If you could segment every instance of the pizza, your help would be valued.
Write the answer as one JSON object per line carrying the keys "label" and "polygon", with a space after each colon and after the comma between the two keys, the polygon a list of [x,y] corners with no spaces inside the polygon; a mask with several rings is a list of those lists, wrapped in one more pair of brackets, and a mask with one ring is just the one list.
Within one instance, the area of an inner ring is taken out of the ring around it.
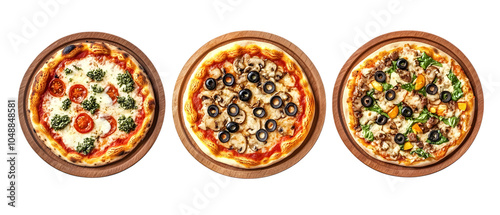
{"label": "pizza", "polygon": [[441,160],[454,151],[462,142],[469,132],[473,120],[475,99],[470,82],[460,65],[446,53],[428,44],[417,42],[403,42],[390,43],[382,47],[361,61],[351,72],[343,96],[344,108],[343,112],[351,134],[359,146],[372,157],[382,161],[399,165],[412,167],[429,165]]}
{"label": "pizza", "polygon": [[38,136],[55,155],[73,164],[80,166],[101,166],[119,160],[136,147],[145,136],[153,121],[155,106],[155,101],[152,86],[142,66],[128,53],[110,44],[99,42],[83,42],[69,45],[58,51],[38,70],[31,86],[28,103],[29,113],[34,130]]}
{"label": "pizza", "polygon": [[308,134],[314,117],[315,109],[314,97],[306,75],[297,62],[289,55],[281,49],[269,43],[247,40],[240,40],[222,46],[206,54],[196,67],[190,78],[183,96],[184,122],[191,136],[201,151],[218,162],[245,169],[266,167],[287,157],[303,143]]}

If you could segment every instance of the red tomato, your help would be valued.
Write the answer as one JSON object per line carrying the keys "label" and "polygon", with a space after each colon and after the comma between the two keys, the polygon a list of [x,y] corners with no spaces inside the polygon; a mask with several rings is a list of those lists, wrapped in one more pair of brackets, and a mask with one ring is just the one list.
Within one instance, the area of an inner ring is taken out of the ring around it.
{"label": "red tomato", "polygon": [[102,118],[106,119],[110,124],[111,126],[110,130],[105,134],[101,135],[101,138],[105,138],[109,136],[115,132],[117,127],[117,121],[111,116],[103,116]]}
{"label": "red tomato", "polygon": [[82,133],[87,133],[91,131],[93,129],[94,125],[93,119],[87,114],[85,113],[80,113],[76,118],[74,124],[75,129],[79,132]]}
{"label": "red tomato", "polygon": [[106,93],[112,100],[114,105],[115,102],[116,104],[117,98],[119,95],[118,89],[114,86],[114,85],[110,84],[106,86]]}
{"label": "red tomato", "polygon": [[80,103],[86,98],[87,94],[87,90],[84,85],[78,84],[72,85],[69,91],[69,96],[70,100],[74,102],[79,104]]}
{"label": "red tomato", "polygon": [[64,95],[65,91],[65,85],[63,81],[57,78],[54,78],[49,84],[49,93],[53,96],[57,97],[61,97]]}

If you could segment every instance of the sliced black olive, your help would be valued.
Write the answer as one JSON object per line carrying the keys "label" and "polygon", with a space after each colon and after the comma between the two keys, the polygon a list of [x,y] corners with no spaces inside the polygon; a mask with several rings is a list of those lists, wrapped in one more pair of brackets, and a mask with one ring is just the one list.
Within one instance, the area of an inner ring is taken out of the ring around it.
{"label": "sliced black olive", "polygon": [[401,110],[401,114],[405,117],[411,117],[413,115],[413,111],[410,107],[406,106],[404,106]]}
{"label": "sliced black olive", "polygon": [[250,100],[252,96],[252,92],[248,89],[244,89],[239,92],[239,96],[240,100],[244,101],[248,101]]}
{"label": "sliced black olive", "polygon": [[275,85],[272,81],[268,81],[263,85],[263,89],[265,93],[270,94],[274,92],[275,90]]}
{"label": "sliced black olive", "polygon": [[235,79],[233,75],[228,73],[226,73],[223,77],[223,83],[227,86],[231,86],[235,83]]}
{"label": "sliced black olive", "polygon": [[265,116],[266,114],[265,109],[261,107],[257,107],[253,109],[253,113],[256,117],[261,118]]}
{"label": "sliced black olive", "polygon": [[240,110],[237,104],[233,103],[229,105],[227,109],[227,111],[228,115],[233,116],[233,117],[238,115]]}
{"label": "sliced black olive", "polygon": [[209,107],[208,105],[207,112],[210,117],[216,117],[219,113],[219,108],[215,105],[210,105]]}
{"label": "sliced black olive", "polygon": [[397,144],[401,145],[405,143],[406,138],[405,137],[402,133],[397,133],[394,138],[394,140]]}
{"label": "sliced black olive", "polygon": [[432,142],[436,142],[440,140],[441,136],[440,132],[437,130],[434,130],[430,131],[430,132],[428,136],[428,139]]}
{"label": "sliced black olive", "polygon": [[380,115],[379,115],[376,120],[375,122],[379,125],[385,125],[387,123],[388,119],[386,116]]}
{"label": "sliced black olive", "polygon": [[222,143],[225,143],[229,141],[230,139],[230,133],[228,131],[225,130],[220,132],[219,131],[218,138]]}
{"label": "sliced black olive", "polygon": [[283,99],[282,101],[281,97],[280,97],[276,95],[276,96],[271,97],[270,102],[271,107],[275,108],[276,109],[280,108],[281,106],[282,108],[283,103]]}
{"label": "sliced black olive", "polygon": [[256,132],[256,136],[257,140],[261,141],[259,142],[264,142],[268,139],[268,135],[267,131],[263,129],[260,129]]}
{"label": "sliced black olive", "polygon": [[401,58],[399,59],[398,59],[396,64],[397,66],[397,68],[404,70],[406,70],[408,66],[408,63],[406,59],[402,58]]}
{"label": "sliced black olive", "polygon": [[431,95],[435,95],[438,91],[438,89],[437,85],[433,84],[435,83],[431,83],[427,85],[426,88],[426,93]]}
{"label": "sliced black olive", "polygon": [[277,126],[277,122],[273,119],[270,119],[266,121],[265,124],[265,128],[268,132],[272,132],[276,130]]}
{"label": "sliced black olive", "polygon": [[238,131],[239,129],[239,125],[235,122],[230,122],[226,124],[226,127],[229,132],[233,133]]}
{"label": "sliced black olive", "polygon": [[295,116],[297,114],[298,110],[298,109],[297,105],[292,102],[288,103],[285,107],[285,113],[289,116]]}
{"label": "sliced black olive", "polygon": [[371,98],[371,97],[367,95],[361,98],[361,102],[364,107],[371,107],[373,104],[373,98]]}
{"label": "sliced black olive", "polygon": [[375,72],[374,76],[376,81],[382,83],[384,83],[386,80],[386,76],[385,72],[380,71],[376,71],[378,72]]}
{"label": "sliced black olive", "polygon": [[440,97],[441,101],[445,103],[446,103],[450,102],[452,98],[452,94],[448,91],[443,91],[442,93],[441,91]]}
{"label": "sliced black olive", "polygon": [[208,90],[212,90],[216,88],[216,83],[215,79],[211,78],[209,78],[205,81],[205,85]]}
{"label": "sliced black olive", "polygon": [[395,91],[391,89],[390,88],[387,92],[386,90],[385,97],[388,101],[391,101],[395,99],[396,95]]}
{"label": "sliced black olive", "polygon": [[258,72],[253,71],[249,73],[248,73],[247,77],[248,81],[253,82],[251,83],[256,83],[260,81],[260,76]]}

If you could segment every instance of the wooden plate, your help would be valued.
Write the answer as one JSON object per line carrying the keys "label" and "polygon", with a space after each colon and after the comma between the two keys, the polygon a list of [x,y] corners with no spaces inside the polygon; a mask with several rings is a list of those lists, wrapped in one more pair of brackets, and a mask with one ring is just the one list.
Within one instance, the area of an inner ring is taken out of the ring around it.
{"label": "wooden plate", "polygon": [[[410,177],[421,176],[431,174],[441,170],[452,164],[464,154],[471,145],[477,134],[483,117],[484,101],[483,94],[480,81],[474,68],[468,59],[459,49],[449,42],[442,38],[432,34],[416,31],[399,31],[382,35],[370,41],[357,50],[347,61],[340,72],[336,81],[333,94],[333,114],[336,126],[341,138],[349,150],[361,161],[370,167],[380,172],[391,175],[397,176]],[[433,46],[448,54],[459,63],[465,72],[471,83],[475,97],[475,103],[476,109],[474,113],[474,120],[472,124],[472,129],[458,148],[452,153],[437,163],[423,167],[405,167],[380,161],[372,157],[361,149],[351,135],[345,122],[345,117],[342,112],[343,108],[343,93],[352,69],[369,55],[383,46],[397,41],[413,41],[425,43]]]}
{"label": "wooden plate", "polygon": [[[174,120],[177,131],[180,138],[186,148],[194,158],[207,167],[219,173],[229,176],[241,178],[258,178],[272,175],[282,171],[292,166],[305,156],[315,143],[321,131],[324,122],[326,105],[325,100],[325,93],[322,81],[315,67],[308,57],[296,46],[287,40],[278,36],[269,33],[254,31],[242,31],[225,34],[210,41],[200,48],[187,62],[183,68],[176,82],[172,105]],[[282,49],[295,59],[301,67],[305,73],[313,90],[315,99],[316,111],[312,127],[307,137],[299,148],[298,148],[290,155],[281,161],[270,166],[256,169],[246,169],[235,167],[218,162],[206,155],[197,145],[191,136],[184,123],[184,114],[182,101],[184,92],[191,76],[197,66],[207,53],[215,49],[226,44],[240,40],[252,40],[264,42],[272,44]]]}
{"label": "wooden plate", "polygon": [[[108,176],[123,171],[138,162],[148,151],[152,146],[158,135],[163,122],[165,111],[165,99],[163,87],[158,74],[152,63],[142,51],[131,43],[122,38],[110,34],[97,32],[83,32],[66,36],[53,43],[39,54],[30,66],[25,74],[20,87],[19,96],[19,106],[18,108],[21,127],[29,143],[35,152],[47,163],[59,170],[72,175],[86,177],[99,177]],[[120,160],[104,166],[98,167],[83,167],[72,164],[56,156],[39,138],[34,132],[30,119],[27,107],[29,96],[29,92],[36,73],[52,55],[54,53],[70,44],[88,41],[104,42],[115,46],[124,50],[133,56],[144,68],[152,84],[157,104],[155,111],[155,115],[152,126],[146,135],[145,139],[140,142],[133,151]]]}

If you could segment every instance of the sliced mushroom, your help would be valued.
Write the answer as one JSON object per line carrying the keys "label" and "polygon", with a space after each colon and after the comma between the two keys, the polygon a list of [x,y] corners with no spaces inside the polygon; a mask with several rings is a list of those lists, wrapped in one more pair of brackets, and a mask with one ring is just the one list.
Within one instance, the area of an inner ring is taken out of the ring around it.
{"label": "sliced mushroom", "polygon": [[245,66],[244,64],[244,60],[241,58],[236,58],[233,63],[234,70],[237,74],[241,74],[244,70]]}
{"label": "sliced mushroom", "polygon": [[242,134],[238,133],[234,133],[231,137],[230,141],[228,143],[239,153],[243,153],[246,151],[247,147],[247,139]]}
{"label": "sliced mushroom", "polygon": [[429,65],[425,71],[426,75],[425,74],[426,79],[426,83],[432,83],[436,77],[439,73],[439,69],[435,66],[431,65],[430,67]]}
{"label": "sliced mushroom", "polygon": [[251,134],[254,134],[261,128],[260,121],[256,118],[252,116],[253,117],[249,117],[247,122],[246,124],[248,128],[247,127],[247,132]]}
{"label": "sliced mushroom", "polygon": [[214,97],[215,103],[219,106],[223,108],[224,108],[238,98],[238,94],[228,89],[224,89],[220,94],[216,94]]}
{"label": "sliced mushroom", "polygon": [[276,95],[280,96],[283,101],[283,102],[287,102],[291,101],[292,97],[288,92],[281,91],[276,94]]}
{"label": "sliced mushroom", "polygon": [[255,71],[256,72],[260,72],[261,69],[264,68],[265,62],[260,58],[256,56],[254,56],[246,61],[247,65],[247,66],[244,71],[245,72]]}
{"label": "sliced mushroom", "polygon": [[262,102],[260,99],[253,99],[251,104],[250,105],[250,106],[252,109],[260,106]]}
{"label": "sliced mushroom", "polygon": [[261,71],[262,76],[266,79],[268,79],[274,77],[276,75],[277,65],[274,63],[270,61],[266,61],[265,64],[265,66]]}
{"label": "sliced mushroom", "polygon": [[284,75],[284,73],[281,67],[278,67],[278,68],[274,77],[275,81],[278,81],[282,79]]}
{"label": "sliced mushroom", "polygon": [[247,137],[248,145],[249,149],[250,149],[255,152],[263,148],[265,144],[264,142],[261,142],[257,140],[255,135],[251,135]]}
{"label": "sliced mushroom", "polygon": [[219,68],[216,68],[209,71],[210,78],[211,77],[217,80],[218,79],[223,75],[221,74],[223,74]]}
{"label": "sliced mushroom", "polygon": [[234,122],[238,123],[239,124],[243,123],[245,121],[246,117],[246,113],[242,110],[240,110],[238,114],[236,116],[232,118]]}
{"label": "sliced mushroom", "polygon": [[223,113],[220,114],[220,115],[214,118],[212,117],[208,117],[203,120],[202,119],[202,123],[200,123],[199,127],[204,130],[210,129],[214,131],[219,131],[223,129],[225,125],[228,121],[227,115],[226,115]]}

